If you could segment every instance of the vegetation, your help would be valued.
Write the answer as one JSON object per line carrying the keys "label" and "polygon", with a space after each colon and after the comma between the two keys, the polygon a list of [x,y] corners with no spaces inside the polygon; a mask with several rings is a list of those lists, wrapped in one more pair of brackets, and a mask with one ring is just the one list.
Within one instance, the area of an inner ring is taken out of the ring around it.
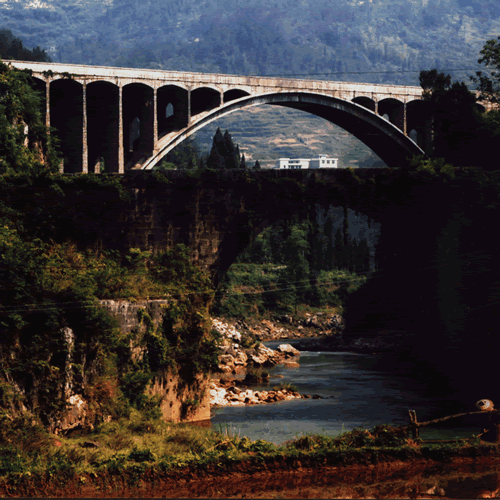
{"label": "vegetation", "polygon": [[140,412],[133,410],[130,419],[122,419],[99,425],[90,435],[54,438],[38,427],[17,421],[1,427],[0,442],[0,492],[6,496],[16,495],[31,496],[52,495],[71,489],[72,494],[81,491],[109,492],[125,487],[128,492],[141,486],[141,481],[154,482],[199,474],[219,474],[223,470],[253,472],[265,466],[281,469],[300,467],[364,465],[394,461],[433,460],[439,462],[447,461],[454,457],[499,456],[496,446],[480,445],[474,442],[438,445],[415,445],[409,438],[406,429],[384,425],[377,426],[369,431],[358,429],[332,437],[317,435],[300,436],[280,446],[262,440],[252,441],[223,429],[219,432],[181,424],[175,425],[146,417]]}
{"label": "vegetation", "polygon": [[42,101],[39,95],[34,89],[34,84],[28,72],[9,68],[6,64],[0,62],[0,174],[19,172],[29,173],[42,172],[57,172],[59,161],[54,145],[54,140],[49,138],[46,128],[44,116],[41,112],[42,106]]}
{"label": "vegetation", "polygon": [[41,62],[51,62],[50,58],[45,51],[38,46],[31,50],[25,47],[24,46],[22,40],[14,36],[10,30],[2,29],[0,32],[0,59],[6,59]]}

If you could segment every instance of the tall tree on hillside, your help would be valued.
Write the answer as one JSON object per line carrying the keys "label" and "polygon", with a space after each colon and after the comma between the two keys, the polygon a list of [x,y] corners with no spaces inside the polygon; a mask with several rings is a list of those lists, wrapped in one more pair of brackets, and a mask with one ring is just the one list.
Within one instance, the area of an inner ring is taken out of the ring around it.
{"label": "tall tree on hillside", "polygon": [[488,68],[490,68],[489,75],[486,74],[481,71],[476,72],[476,75],[471,77],[471,79],[476,85],[480,93],[479,100],[486,101],[496,104],[500,104],[500,35],[496,40],[492,39],[487,41],[480,52],[482,57],[477,61],[481,64],[483,64]]}
{"label": "tall tree on hillside", "polygon": [[226,168],[231,169],[235,169],[239,167],[239,150],[238,153],[238,157],[236,150],[230,134],[227,129],[224,134],[224,147],[222,153],[225,159]]}
{"label": "tall tree on hillside", "polygon": [[244,168],[243,169],[247,168],[246,163],[245,155],[243,153],[242,157],[241,155],[240,168]]}
{"label": "tall tree on hillside", "polygon": [[261,168],[260,164],[258,160],[257,159],[253,168],[257,170],[260,170]]}
{"label": "tall tree on hillside", "polygon": [[214,136],[213,141],[212,147],[209,155],[207,159],[207,167],[211,169],[217,169],[226,168],[226,164],[224,156],[225,149],[224,142],[224,137],[219,127],[218,127]]}
{"label": "tall tree on hillside", "polygon": [[473,165],[477,157],[477,145],[480,135],[479,131],[483,128],[480,114],[476,104],[476,96],[467,87],[464,83],[451,82],[451,76],[434,70],[420,72],[420,83],[424,91],[423,100],[429,103],[433,119],[433,156],[443,158],[447,162],[462,166]]}

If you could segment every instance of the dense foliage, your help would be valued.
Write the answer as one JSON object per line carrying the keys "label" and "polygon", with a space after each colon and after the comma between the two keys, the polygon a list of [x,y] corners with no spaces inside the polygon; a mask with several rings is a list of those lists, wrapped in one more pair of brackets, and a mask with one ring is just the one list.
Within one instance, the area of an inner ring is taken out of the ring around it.
{"label": "dense foliage", "polygon": [[432,118],[432,129],[433,135],[432,154],[433,158],[443,158],[445,162],[461,167],[470,167],[475,166],[490,170],[494,170],[498,168],[495,158],[498,141],[500,137],[500,111],[491,109],[487,114],[477,105],[478,97],[469,90],[464,82],[452,82],[451,76],[433,69],[428,71],[420,71],[420,83],[424,91],[423,99],[428,103]]}
{"label": "dense foliage", "polygon": [[41,97],[34,89],[33,82],[28,72],[16,70],[0,62],[0,173],[27,172],[35,173],[41,171],[55,172],[58,168],[59,161],[53,144],[54,140],[48,136],[44,117]]}
{"label": "dense foliage", "polygon": [[[106,250],[90,245],[80,247],[71,241],[72,233],[60,234],[65,227],[72,227],[71,215],[77,220],[79,201],[74,191],[104,195],[102,201],[111,210],[110,200],[127,205],[127,201],[119,179],[104,176],[64,177],[43,174],[3,176],[0,180],[1,195],[0,214],[0,327],[2,372],[0,376],[0,415],[17,414],[23,407],[41,419],[44,425],[54,428],[66,405],[68,383],[73,393],[82,394],[92,406],[89,421],[102,419],[106,415],[123,415],[131,405],[144,410],[151,409],[159,402],[143,395],[152,376],[178,370],[186,381],[200,373],[206,373],[215,366],[217,347],[209,332],[208,309],[213,294],[209,277],[193,264],[188,250],[181,245],[156,256],[134,248],[121,252]],[[149,322],[133,339],[122,335],[114,322],[99,305],[99,299],[167,298],[169,302],[161,326],[155,327]],[[39,211],[22,201],[35,196]],[[132,348],[138,348],[145,354],[139,359],[132,357]],[[55,201],[54,219],[43,208],[52,205]],[[57,214],[58,203],[67,207],[64,214]],[[83,229],[90,238],[93,232]],[[39,216],[46,222],[37,224]]]}

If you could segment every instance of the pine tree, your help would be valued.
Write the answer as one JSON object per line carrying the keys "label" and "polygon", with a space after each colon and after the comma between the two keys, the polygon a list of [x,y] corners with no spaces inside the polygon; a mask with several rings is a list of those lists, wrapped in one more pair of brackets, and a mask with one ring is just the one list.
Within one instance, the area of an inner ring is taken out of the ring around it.
{"label": "pine tree", "polygon": [[222,152],[220,149],[219,151],[222,155],[224,157],[225,161],[226,168],[230,169],[234,169],[238,167],[236,159],[236,150],[230,134],[229,134],[228,130],[226,130],[223,137],[224,143],[223,141],[224,146]]}
{"label": "pine tree", "polygon": [[244,154],[241,156],[240,167],[241,168],[245,169],[247,168],[246,163],[245,155]]}
{"label": "pine tree", "polygon": [[257,159],[253,168],[257,170],[260,170],[261,168],[260,164],[258,160]]}
{"label": "pine tree", "polygon": [[207,162],[207,167],[211,169],[217,169],[226,168],[225,158],[222,153],[225,149],[224,144],[224,137],[219,127],[218,127],[214,136],[213,141],[212,148],[208,157]]}

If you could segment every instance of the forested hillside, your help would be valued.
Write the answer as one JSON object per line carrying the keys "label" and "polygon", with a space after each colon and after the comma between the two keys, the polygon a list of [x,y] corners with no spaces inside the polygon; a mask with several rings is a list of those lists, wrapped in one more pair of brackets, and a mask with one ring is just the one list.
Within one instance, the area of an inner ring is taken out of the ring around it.
{"label": "forested hillside", "polygon": [[[115,0],[111,2],[52,0],[44,2],[6,0],[0,6],[0,26],[10,29],[29,45],[46,47],[54,61],[244,74],[275,75],[299,75],[340,80],[418,84],[418,70],[434,67],[442,69],[473,68],[477,67],[477,54],[485,40],[500,34],[500,4],[493,0],[332,0],[251,0],[227,2],[208,0],[152,0],[141,2],[134,0]],[[463,79],[471,73],[462,71],[451,75],[457,79]]]}

